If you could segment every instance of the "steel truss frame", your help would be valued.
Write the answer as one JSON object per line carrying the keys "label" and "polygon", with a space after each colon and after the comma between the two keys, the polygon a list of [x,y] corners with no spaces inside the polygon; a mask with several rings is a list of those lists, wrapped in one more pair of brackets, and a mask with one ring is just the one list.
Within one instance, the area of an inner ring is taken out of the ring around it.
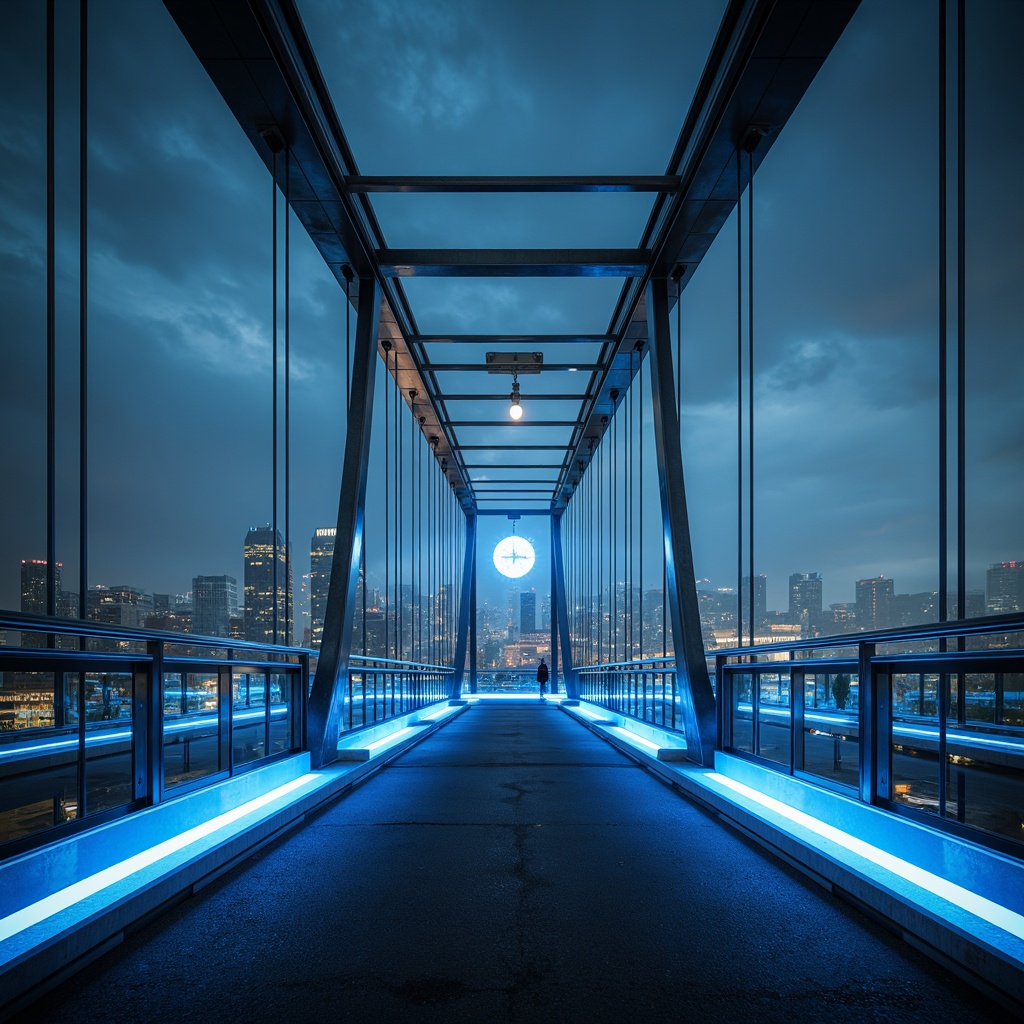
{"label": "steel truss frame", "polygon": [[[351,618],[360,545],[373,380],[372,357],[381,340],[391,341],[394,381],[436,456],[446,458],[446,475],[466,515],[541,514],[552,517],[553,550],[559,546],[560,518],[643,362],[634,353],[650,338],[657,426],[659,478],[670,576],[669,605],[688,700],[687,739],[698,760],[707,764],[714,738],[714,715],[700,637],[675,416],[664,381],[670,362],[667,315],[737,202],[736,154],[749,154],[743,173],[753,175],[858,6],[859,0],[815,4],[809,0],[730,0],[664,175],[488,177],[361,176],[293,0],[163,0],[268,169],[282,147],[289,155],[277,172],[290,205],[339,281],[357,280],[358,338],[336,547],[322,652],[310,702],[311,743],[318,759],[329,758],[329,739],[337,721],[334,691],[351,649],[340,625]],[[433,362],[430,349],[441,344],[598,344],[598,354],[587,358],[582,392],[531,396],[529,401],[579,401],[568,442],[549,449],[564,452],[556,481],[540,491],[549,508],[533,509],[528,482],[512,491],[524,500],[524,507],[482,509],[479,502],[495,500],[473,485],[464,453],[485,447],[506,454],[544,446],[520,444],[517,436],[505,446],[464,444],[457,433],[479,421],[451,418],[448,402],[502,400],[501,393],[449,393],[437,381],[446,364]],[[652,193],[652,212],[634,250],[393,250],[387,246],[369,198],[373,193],[472,192],[624,192]],[[443,337],[421,333],[401,283],[403,275],[473,276],[619,276],[625,279],[604,335]],[[570,677],[564,579],[556,576],[553,612],[561,637],[563,671]],[[476,576],[469,570],[473,537],[463,574],[463,610],[469,614]],[[458,644],[466,644],[464,615],[460,615]]]}

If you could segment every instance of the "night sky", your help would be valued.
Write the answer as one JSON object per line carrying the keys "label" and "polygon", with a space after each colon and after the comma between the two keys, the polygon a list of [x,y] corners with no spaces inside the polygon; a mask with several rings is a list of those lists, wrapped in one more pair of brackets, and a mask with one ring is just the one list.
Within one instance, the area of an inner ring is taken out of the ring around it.
{"label": "night sky", "polygon": [[[901,593],[937,589],[937,128],[934,3],[866,0],[759,171],[755,184],[756,566],[768,576],[768,607],[785,609],[788,574],[820,570],[827,602],[852,601],[854,579],[885,574]],[[245,530],[270,521],[271,189],[266,171],[160,3],[92,0],[89,142],[89,405],[90,581],[182,594],[195,574],[241,573]],[[720,2],[473,3],[300,0],[299,7],[362,174],[661,174],[665,167],[721,17]],[[1024,273],[1024,204],[1019,186],[1024,100],[1016,70],[1024,29],[1024,5],[1004,0],[968,4],[967,289],[967,587],[982,590],[988,563],[1024,557],[1021,384],[1024,356],[1017,302]],[[4,4],[0,68],[0,289],[3,305],[0,419],[5,440],[0,606],[17,610],[19,559],[45,556],[45,212],[43,4],[21,0]],[[736,584],[736,239],[731,219],[683,295],[683,447],[697,573],[719,587]],[[292,224],[291,531],[297,577],[307,570],[309,536],[335,519],[344,437],[344,295],[297,224]],[[644,195],[476,196],[376,196],[378,217],[390,246],[634,246],[652,200]],[[619,280],[419,280],[406,283],[421,332],[604,332],[618,294]],[[72,24],[58,53],[58,554],[69,590],[77,582],[77,45]],[[481,558],[481,598],[503,599],[487,550]],[[549,564],[543,558],[524,584],[547,591]],[[539,522],[521,530],[546,544]],[[660,582],[660,557],[644,573]]]}

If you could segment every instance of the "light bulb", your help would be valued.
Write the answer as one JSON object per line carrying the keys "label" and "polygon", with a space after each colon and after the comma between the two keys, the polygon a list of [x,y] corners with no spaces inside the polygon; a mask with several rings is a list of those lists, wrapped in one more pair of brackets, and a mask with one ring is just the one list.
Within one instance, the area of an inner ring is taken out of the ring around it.
{"label": "light bulb", "polygon": [[521,419],[523,412],[521,405],[517,403],[510,406],[509,415],[513,420],[517,420]]}

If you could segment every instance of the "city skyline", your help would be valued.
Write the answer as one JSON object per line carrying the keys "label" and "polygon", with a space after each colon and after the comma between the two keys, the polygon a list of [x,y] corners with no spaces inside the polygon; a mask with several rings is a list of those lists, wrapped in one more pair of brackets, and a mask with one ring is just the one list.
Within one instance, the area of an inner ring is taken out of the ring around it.
{"label": "city skyline", "polygon": [[[251,574],[251,594],[238,603],[237,581],[231,576],[193,576],[193,591],[170,602],[171,595],[126,584],[94,584],[88,593],[87,618],[135,628],[148,627],[206,635],[253,639],[252,630],[261,629],[261,641],[274,616],[266,557],[272,549],[272,531],[268,527],[248,529],[244,549],[254,552],[255,574]],[[755,631],[759,642],[790,638],[794,626],[803,635],[884,629],[937,621],[937,591],[896,592],[896,581],[886,575],[851,581],[852,600],[822,604],[822,574],[817,572],[790,573],[787,609],[768,607],[766,575],[755,576]],[[651,639],[661,642],[662,591],[652,584],[643,590],[625,580],[578,597],[579,606],[595,611],[600,607],[606,635],[602,648],[631,634],[635,649],[651,654]],[[478,605],[481,656],[499,639],[497,658],[504,643],[519,645],[522,636],[550,630],[550,593],[520,586],[524,576],[506,588],[504,608],[484,598]],[[366,635],[372,654],[384,654],[385,622],[391,620],[389,648],[396,642],[398,610],[409,612],[402,644],[429,643],[433,651],[435,637],[412,639],[424,621],[437,621],[448,589],[442,581],[434,591],[416,591],[412,584],[403,584],[399,606],[367,578],[367,607],[377,624]],[[736,637],[736,608],[742,609],[742,635],[749,634],[749,582],[746,578],[738,602],[735,587],[714,587],[709,579],[696,581],[705,648],[711,650]],[[311,570],[307,609],[295,605],[294,585],[288,587],[289,616],[279,626],[292,634],[281,642],[318,649],[313,605],[318,592],[325,607],[334,537],[332,528],[317,528],[310,542],[311,559],[319,558],[320,582],[314,587]],[[968,590],[968,617],[1024,611],[1024,560],[1007,560],[989,565],[985,590]],[[38,559],[22,559],[20,611],[44,614],[46,562]],[[362,590],[359,586],[353,622],[354,652],[362,645]],[[281,610],[285,606],[284,574],[292,568],[279,533],[281,581],[278,589]],[[77,595],[61,589],[61,608],[70,618],[77,614]],[[197,625],[197,612],[209,622],[219,622],[224,629],[205,630]],[[311,622],[309,639],[296,631],[298,622]],[[494,613],[504,617],[496,627],[487,621]],[[43,637],[28,637],[28,645],[43,643]],[[949,596],[950,606],[955,612],[955,595]],[[55,565],[59,582],[62,564]]]}

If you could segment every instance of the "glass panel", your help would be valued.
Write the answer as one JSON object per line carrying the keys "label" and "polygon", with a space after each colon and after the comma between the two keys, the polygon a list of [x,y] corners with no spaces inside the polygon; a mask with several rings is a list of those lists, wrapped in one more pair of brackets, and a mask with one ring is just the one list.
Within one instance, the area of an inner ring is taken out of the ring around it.
{"label": "glass panel", "polygon": [[163,713],[164,787],[169,788],[222,770],[218,706],[218,675],[214,673],[172,673],[165,676]]}
{"label": "glass panel", "polygon": [[[238,605],[242,589],[246,527],[270,519],[271,467],[269,420],[272,388],[271,193],[268,171],[162,4],[111,3],[90,7],[90,236],[89,313],[89,486],[90,619],[113,624],[236,636],[242,633]],[[135,99],[137,116],[125,116],[124,96]],[[103,415],[103,409],[120,409],[121,415]]]}
{"label": "glass panel", "polygon": [[266,756],[266,691],[267,675],[262,672],[244,672],[234,671],[232,679],[232,700],[233,704],[232,735],[233,765],[238,766]]}
{"label": "glass panel", "polygon": [[293,750],[297,745],[297,724],[298,676],[293,676],[287,673],[276,673],[271,675],[270,700],[270,754]]}
{"label": "glass panel", "polygon": [[790,677],[788,673],[763,672],[758,674],[758,706],[759,736],[758,753],[765,758],[789,766],[791,762],[791,747],[792,719],[790,693]]}
{"label": "glass panel", "polygon": [[[1,843],[29,835],[78,816],[78,675],[70,676],[68,681],[45,672],[0,672],[0,839]],[[55,706],[63,720],[62,727],[53,727]],[[64,695],[54,694],[59,681]]]}
{"label": "glass panel", "polygon": [[961,680],[964,688],[964,715],[960,725],[952,721],[947,733],[946,748],[946,815],[954,820],[1020,841],[1024,839],[1021,806],[1022,787],[1024,783],[1024,734],[1015,728],[1001,729],[995,725],[997,696],[1001,684],[1005,701],[1005,680],[995,673],[969,673],[961,677],[954,675],[942,677],[949,680],[951,720]]}
{"label": "glass panel", "polygon": [[1024,726],[1024,673],[1001,673],[1002,685],[1001,693],[1002,699],[1002,712],[999,720],[1003,724],[1015,726]]}
{"label": "glass panel", "polygon": [[1024,113],[1024,91],[1019,87],[1020,43],[1024,35],[1024,5],[1004,0],[973,0],[965,6],[965,71],[966,133],[964,141],[965,177],[965,391],[967,488],[964,525],[966,534],[965,616],[1024,611],[1024,535],[1024,492],[1019,484],[1024,473],[1024,409],[1017,384],[1024,373],[1024,347],[1020,342],[1020,285],[1024,272],[1024,192],[1007,184],[1019,180],[1024,143],[1019,133],[1005,131],[1007,125],[1020,124]]}
{"label": "glass panel", "polygon": [[129,672],[87,673],[85,677],[86,749],[85,755],[86,813],[91,814],[107,808],[129,803],[133,798],[133,737],[132,728],[134,677],[130,671]]}
{"label": "glass panel", "polygon": [[952,731],[947,738],[947,790],[946,813],[950,818],[1020,842],[1024,836],[1021,795],[1024,790],[1024,738],[1019,735],[1000,737],[971,730],[966,732]]}
{"label": "glass panel", "polygon": [[857,714],[849,709],[852,700],[847,696],[846,709],[836,709],[836,692],[853,691],[854,685],[847,673],[819,673],[806,674],[804,688],[804,770],[812,774],[853,787],[859,783],[859,727]]}
{"label": "glass panel", "polygon": [[732,674],[731,692],[732,696],[732,747],[745,751],[753,751],[752,708],[752,677],[748,674]]}
{"label": "glass panel", "polygon": [[937,676],[920,673],[894,673],[891,681],[892,723],[892,800],[931,813],[939,813],[938,725],[936,694]]}
{"label": "glass panel", "polygon": [[[46,292],[46,108],[45,45],[46,5],[27,0],[3,4],[3,31],[0,35],[0,120],[5,140],[0,168],[0,235],[3,239],[3,272],[0,276],[0,304],[4,318],[4,370],[0,377],[0,434],[4,439],[6,494],[18,497],[4,502],[4,527],[0,534],[0,607],[38,614],[46,612],[46,588],[36,585],[40,575],[46,576],[47,419]],[[25,635],[22,642],[29,646],[45,646],[45,638]],[[61,102],[58,114],[71,118],[70,104]],[[74,584],[71,572],[63,585]],[[58,580],[63,567],[54,565]]]}
{"label": "glass panel", "polygon": [[0,673],[0,731],[4,732],[28,729],[51,727],[55,725],[55,677],[53,673],[43,672],[8,672]]}

